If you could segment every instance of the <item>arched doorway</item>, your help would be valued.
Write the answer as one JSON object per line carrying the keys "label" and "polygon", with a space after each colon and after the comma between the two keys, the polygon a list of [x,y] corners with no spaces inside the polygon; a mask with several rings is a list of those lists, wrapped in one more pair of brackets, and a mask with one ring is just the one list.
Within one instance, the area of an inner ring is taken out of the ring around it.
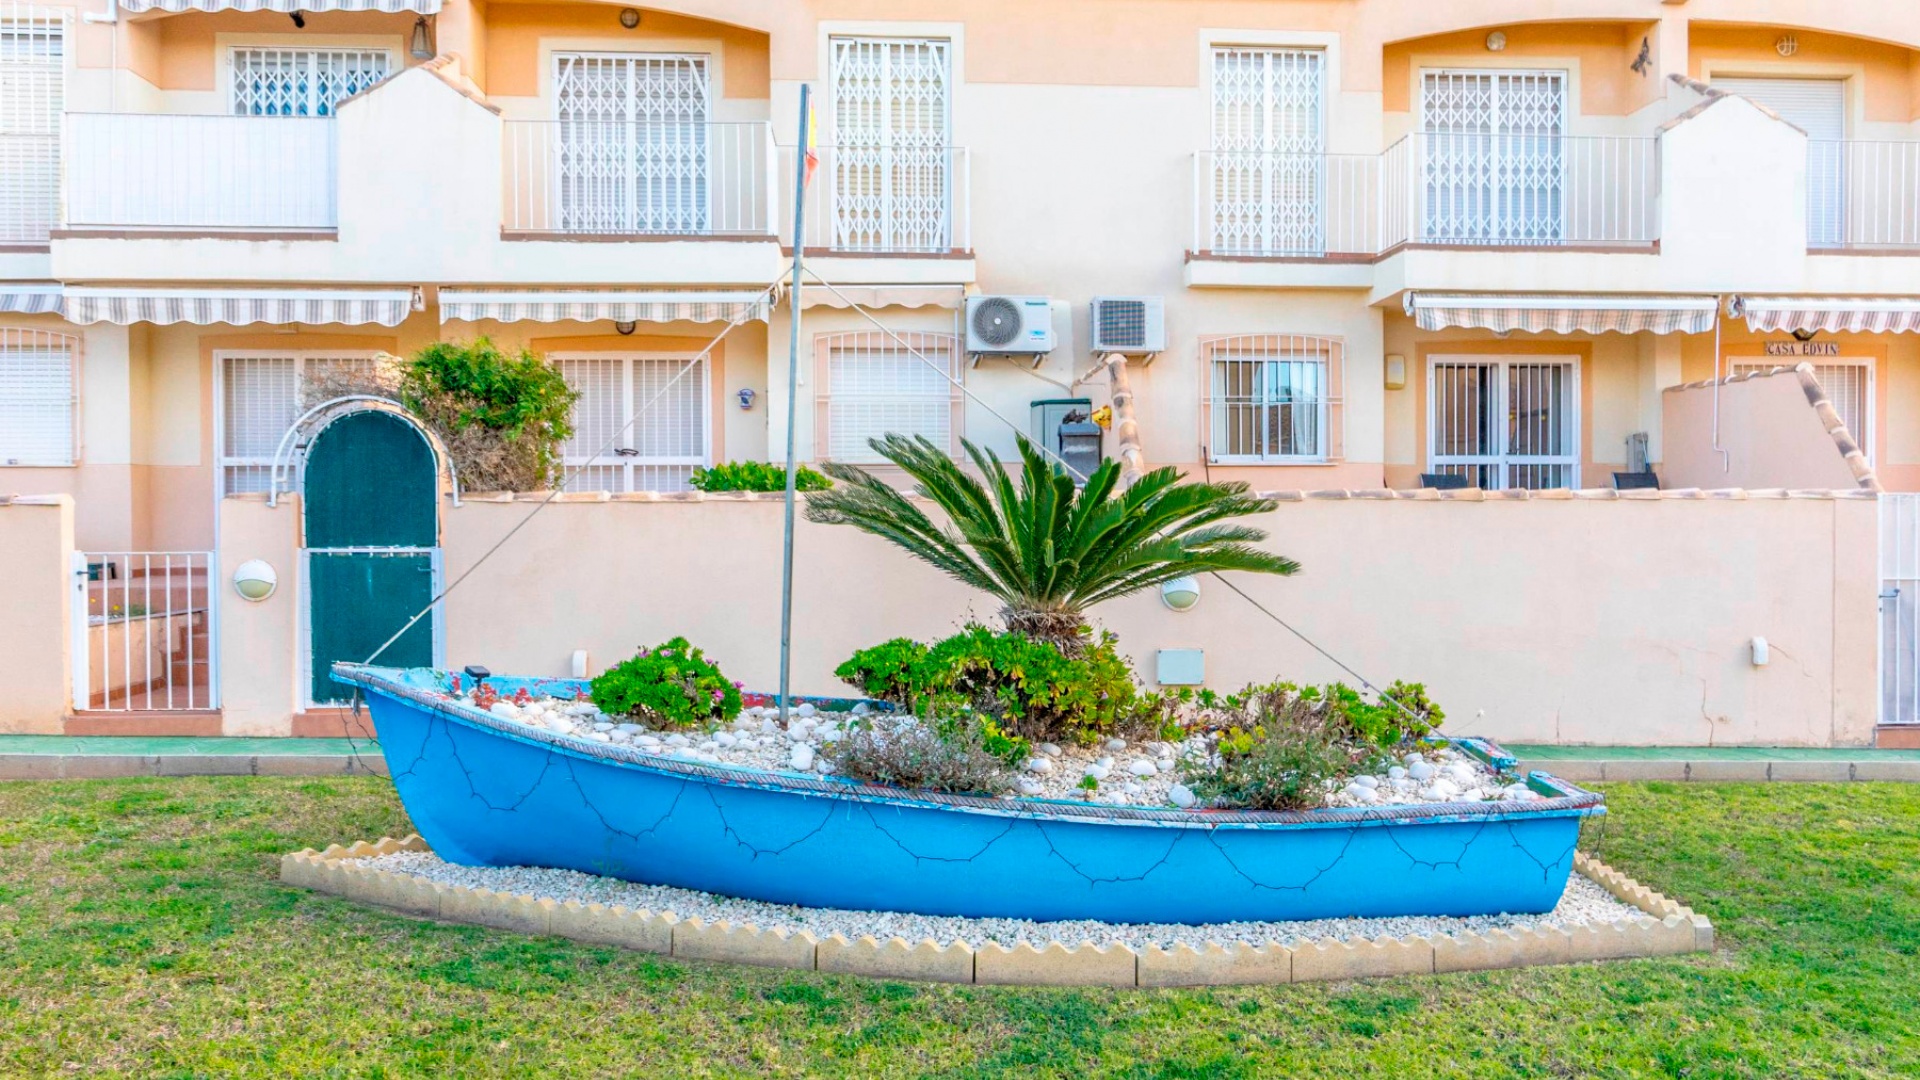
{"label": "arched doorway", "polygon": [[[308,606],[306,695],[310,704],[323,705],[345,700],[347,692],[329,677],[333,661],[363,662],[433,600],[439,580],[439,472],[435,448],[421,428],[392,410],[368,409],[338,415],[316,433],[306,451],[302,472],[304,593]],[[441,635],[437,610],[411,627],[376,659],[382,667],[430,667],[438,658]]]}

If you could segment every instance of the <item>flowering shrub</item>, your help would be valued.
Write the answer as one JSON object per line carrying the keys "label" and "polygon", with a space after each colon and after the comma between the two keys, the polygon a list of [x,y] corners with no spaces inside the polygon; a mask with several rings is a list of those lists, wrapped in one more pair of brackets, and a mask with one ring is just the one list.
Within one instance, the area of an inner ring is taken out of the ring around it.
{"label": "flowering shrub", "polygon": [[731,720],[743,708],[739,683],[728,680],[716,665],[683,637],[676,637],[658,646],[639,650],[638,654],[591,680],[590,699],[606,714],[639,717],[659,727],[690,727],[714,720]]}

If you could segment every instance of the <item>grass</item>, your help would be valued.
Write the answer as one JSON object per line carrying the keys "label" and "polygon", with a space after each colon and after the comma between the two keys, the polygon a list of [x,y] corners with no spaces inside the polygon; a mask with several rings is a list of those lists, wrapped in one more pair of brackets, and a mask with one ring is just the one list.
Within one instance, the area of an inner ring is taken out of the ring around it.
{"label": "grass", "polygon": [[1920,785],[1612,785],[1613,816],[1586,843],[1625,871],[1706,911],[1719,927],[1721,950],[1710,956],[1375,982],[1173,992],[1058,991],[924,986],[691,963],[406,918],[281,886],[274,877],[283,851],[408,830],[388,784],[372,779],[206,778],[0,784],[0,1076],[791,1076],[1221,1078],[1266,1077],[1915,1077],[1920,1065]]}

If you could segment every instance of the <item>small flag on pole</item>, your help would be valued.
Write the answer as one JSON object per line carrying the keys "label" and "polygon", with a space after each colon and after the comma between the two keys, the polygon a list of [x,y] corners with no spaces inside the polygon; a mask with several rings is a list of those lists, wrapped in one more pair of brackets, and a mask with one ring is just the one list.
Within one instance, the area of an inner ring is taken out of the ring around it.
{"label": "small flag on pole", "polygon": [[809,186],[819,163],[817,131],[811,99],[809,96],[806,119],[805,164],[803,186]]}

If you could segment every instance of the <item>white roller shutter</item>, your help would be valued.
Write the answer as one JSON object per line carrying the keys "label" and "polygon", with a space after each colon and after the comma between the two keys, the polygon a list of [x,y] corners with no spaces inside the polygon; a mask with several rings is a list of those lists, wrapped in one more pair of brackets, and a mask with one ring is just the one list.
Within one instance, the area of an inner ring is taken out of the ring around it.
{"label": "white roller shutter", "polygon": [[1809,244],[1829,247],[1843,242],[1844,218],[1846,111],[1846,82],[1839,79],[1714,77],[1713,88],[1742,96],[1767,108],[1805,132],[1808,138]]}

